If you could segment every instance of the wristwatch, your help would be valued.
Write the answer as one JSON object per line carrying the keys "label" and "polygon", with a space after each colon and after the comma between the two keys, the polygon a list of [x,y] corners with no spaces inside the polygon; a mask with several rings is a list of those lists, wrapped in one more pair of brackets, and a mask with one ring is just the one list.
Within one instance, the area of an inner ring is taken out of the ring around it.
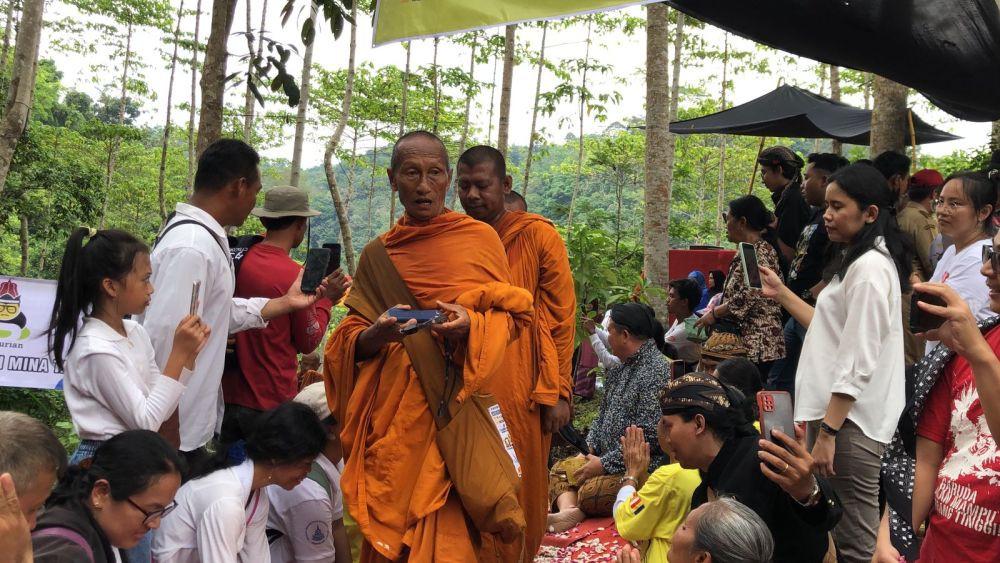
{"label": "wristwatch", "polygon": [[817,504],[822,493],[818,481],[814,478],[814,487],[810,495],[803,500],[795,499],[801,506],[806,507],[811,507]]}
{"label": "wristwatch", "polygon": [[638,484],[638,480],[636,477],[629,475],[624,475],[620,480],[620,486],[624,486],[626,483],[626,481],[632,481],[633,487],[637,488]]}

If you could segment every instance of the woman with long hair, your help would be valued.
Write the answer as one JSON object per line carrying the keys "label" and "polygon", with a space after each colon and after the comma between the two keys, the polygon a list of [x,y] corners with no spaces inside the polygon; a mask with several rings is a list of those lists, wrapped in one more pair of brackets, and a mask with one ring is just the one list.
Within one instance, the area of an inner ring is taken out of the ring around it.
{"label": "woman with long hair", "polygon": [[833,532],[841,561],[867,562],[872,558],[879,521],[878,499],[880,458],[892,436],[905,402],[905,387],[901,295],[908,290],[913,255],[895,221],[895,197],[883,176],[871,166],[855,164],[836,171],[826,187],[824,222],[830,240],[845,247],[831,270],[835,273],[828,286],[819,294],[815,309],[786,287],[772,269],[761,267],[765,295],[777,300],[807,331],[796,374],[794,420],[807,423],[809,441],[818,474],[829,477],[844,506],[844,516]]}

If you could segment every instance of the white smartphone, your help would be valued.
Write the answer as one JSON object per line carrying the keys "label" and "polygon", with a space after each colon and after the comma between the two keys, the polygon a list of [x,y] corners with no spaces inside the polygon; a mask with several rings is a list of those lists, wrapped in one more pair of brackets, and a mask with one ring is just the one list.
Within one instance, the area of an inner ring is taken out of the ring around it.
{"label": "white smartphone", "polygon": [[756,253],[754,246],[748,243],[740,243],[739,250],[745,282],[750,288],[762,289],[762,283]]}

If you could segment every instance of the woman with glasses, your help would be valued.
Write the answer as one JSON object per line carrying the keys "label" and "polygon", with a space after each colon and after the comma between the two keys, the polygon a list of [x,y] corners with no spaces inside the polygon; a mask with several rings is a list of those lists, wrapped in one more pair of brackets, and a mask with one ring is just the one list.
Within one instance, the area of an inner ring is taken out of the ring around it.
{"label": "woman with glasses", "polygon": [[133,548],[152,530],[159,526],[162,518],[174,508],[174,497],[181,483],[181,462],[175,449],[156,433],[145,430],[130,430],[117,435],[100,445],[92,457],[79,465],[70,467],[49,498],[32,536],[35,563],[113,563],[128,560],[126,555],[117,551]]}
{"label": "woman with glasses", "polygon": [[[929,281],[933,283],[943,283],[953,288],[968,305],[978,320],[983,320],[996,314],[990,308],[990,297],[985,277],[981,272],[983,248],[991,245],[991,237],[995,230],[991,218],[997,199],[997,187],[983,173],[963,172],[948,177],[935,204],[939,231],[952,241],[938,262]],[[928,341],[925,353],[929,353],[937,345],[937,341]]]}
{"label": "woman with glasses", "polygon": [[153,537],[153,553],[156,563],[218,563],[270,561],[266,529],[269,511],[269,499],[263,488],[274,484],[289,491],[300,484],[311,471],[313,462],[327,444],[327,432],[314,412],[302,403],[288,402],[260,415],[245,443],[241,441],[229,447],[221,446],[217,454],[191,470],[189,478],[177,494],[178,508],[165,519]]}

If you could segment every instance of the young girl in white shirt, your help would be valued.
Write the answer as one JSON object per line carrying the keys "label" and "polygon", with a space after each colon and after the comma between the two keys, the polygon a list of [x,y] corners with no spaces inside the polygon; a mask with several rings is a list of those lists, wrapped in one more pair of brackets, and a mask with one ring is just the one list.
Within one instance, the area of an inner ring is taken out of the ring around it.
{"label": "young girl in white shirt", "polygon": [[[939,231],[952,241],[938,262],[930,281],[950,285],[962,298],[979,321],[997,314],[990,309],[990,291],[986,284],[986,277],[981,273],[983,246],[992,247],[991,237],[995,230],[991,218],[997,199],[997,190],[993,182],[981,174],[969,172],[954,174],[947,178],[935,203]],[[939,342],[927,341],[926,353],[930,353]]]}
{"label": "young girl in white shirt", "polygon": [[826,188],[824,221],[830,240],[845,246],[832,280],[819,296],[814,309],[789,290],[772,270],[761,268],[765,295],[775,299],[807,329],[796,376],[794,419],[806,422],[816,471],[830,480],[844,505],[844,516],[833,532],[840,561],[870,562],[879,525],[878,491],[881,455],[894,432],[905,402],[905,387],[901,294],[909,289],[912,251],[904,242],[895,219],[895,198],[883,176],[874,168],[862,163],[842,168],[832,175]]}
{"label": "young girl in white shirt", "polygon": [[288,402],[260,415],[246,443],[239,442],[233,447],[221,447],[215,457],[209,458],[201,465],[192,468],[187,481],[176,494],[177,509],[164,518],[153,539],[153,552],[157,563],[198,563],[269,562],[270,555],[266,532],[270,501],[263,488],[272,483],[289,491],[300,484],[310,472],[313,462],[326,445],[327,433],[317,416],[310,408],[300,403]]}

